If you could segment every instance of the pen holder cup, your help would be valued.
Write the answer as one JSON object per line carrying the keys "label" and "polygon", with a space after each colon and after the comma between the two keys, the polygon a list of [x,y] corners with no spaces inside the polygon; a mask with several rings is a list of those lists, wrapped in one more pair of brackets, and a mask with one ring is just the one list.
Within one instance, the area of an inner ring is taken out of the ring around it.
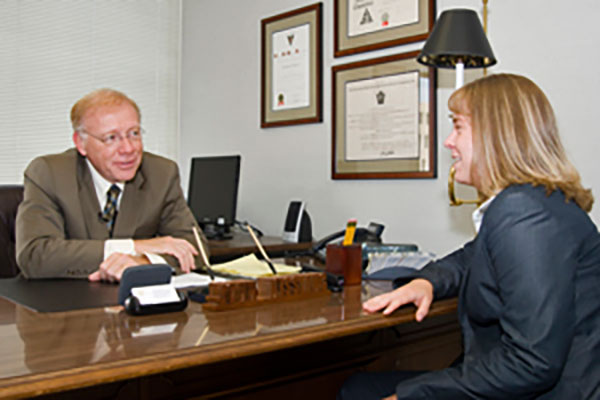
{"label": "pen holder cup", "polygon": [[326,250],[326,270],[331,273],[336,274],[343,275],[345,286],[361,284],[362,276],[362,249],[361,244],[353,244],[345,246],[338,244],[328,244]]}

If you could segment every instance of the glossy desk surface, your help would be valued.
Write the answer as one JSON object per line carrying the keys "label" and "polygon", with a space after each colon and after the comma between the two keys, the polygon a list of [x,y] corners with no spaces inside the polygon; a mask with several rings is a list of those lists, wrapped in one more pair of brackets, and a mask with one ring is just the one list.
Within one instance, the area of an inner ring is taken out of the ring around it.
{"label": "glossy desk surface", "polygon": [[[203,312],[201,304],[191,302],[184,312],[138,317],[127,316],[120,308],[102,308],[56,313],[36,313],[0,297],[0,397],[25,397],[127,379],[303,345],[413,321],[414,308],[410,307],[400,310],[387,318],[379,314],[368,315],[361,311],[361,301],[390,288],[387,284],[347,287],[344,292],[322,297],[222,312]],[[445,300],[434,303],[428,318],[456,312],[456,300]]]}

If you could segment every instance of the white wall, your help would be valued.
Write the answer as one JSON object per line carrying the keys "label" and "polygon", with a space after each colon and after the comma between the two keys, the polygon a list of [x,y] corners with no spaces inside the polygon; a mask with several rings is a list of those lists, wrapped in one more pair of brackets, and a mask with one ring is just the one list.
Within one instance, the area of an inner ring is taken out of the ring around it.
{"label": "white wall", "polygon": [[[203,155],[242,154],[242,168],[237,219],[248,219],[272,236],[280,234],[288,202],[292,199],[305,199],[312,219],[314,236],[318,237],[343,228],[348,218],[356,217],[362,226],[372,220],[385,223],[384,241],[389,242],[413,242],[442,256],[474,236],[470,215],[474,206],[449,208],[446,194],[447,174],[452,159],[442,143],[450,130],[446,101],[452,90],[454,76],[452,70],[439,73],[438,106],[438,178],[426,180],[367,180],[331,181],[331,66],[418,49],[422,43],[333,59],[333,0],[323,0],[323,123],[268,129],[260,129],[260,19],[314,3],[306,0],[183,0],[183,18],[181,142],[179,163],[182,169],[183,181],[187,185],[190,157]],[[490,0],[489,5],[489,39],[499,63],[489,72],[516,72],[530,77],[545,90],[555,107],[566,148],[588,185],[600,196],[600,177],[595,170],[600,139],[595,123],[599,77],[594,68],[600,60],[597,50],[600,32],[596,19],[600,12],[600,2],[589,0],[570,2],[562,0]],[[437,0],[438,13],[448,8],[465,7],[481,12],[482,2],[477,0]],[[481,75],[479,71],[467,74],[466,81]],[[591,213],[596,222],[600,213],[597,209]]]}

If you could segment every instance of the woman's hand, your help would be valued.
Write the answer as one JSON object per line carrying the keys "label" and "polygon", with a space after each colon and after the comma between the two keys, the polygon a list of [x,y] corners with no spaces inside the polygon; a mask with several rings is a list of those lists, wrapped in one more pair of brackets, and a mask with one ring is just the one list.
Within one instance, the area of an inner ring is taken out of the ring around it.
{"label": "woman's hand", "polygon": [[431,304],[433,300],[433,287],[431,283],[424,279],[415,279],[409,283],[393,291],[375,297],[363,303],[363,310],[370,313],[376,312],[383,309],[383,315],[388,315],[401,306],[410,303],[417,305],[416,318],[418,322],[422,321],[428,313]]}

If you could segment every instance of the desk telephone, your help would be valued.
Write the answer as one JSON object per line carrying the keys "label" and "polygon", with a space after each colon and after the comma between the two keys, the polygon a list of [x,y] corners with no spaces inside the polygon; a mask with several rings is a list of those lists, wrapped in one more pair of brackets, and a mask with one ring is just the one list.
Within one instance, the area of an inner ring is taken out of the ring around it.
{"label": "desk telephone", "polygon": [[[374,243],[382,243],[381,236],[385,226],[374,222],[370,222],[367,228],[358,227],[355,233],[353,243],[361,243],[365,242]],[[316,242],[311,251],[319,258],[325,259],[325,249],[328,243],[333,243],[338,239],[344,238],[345,230],[342,230],[331,234]]]}

